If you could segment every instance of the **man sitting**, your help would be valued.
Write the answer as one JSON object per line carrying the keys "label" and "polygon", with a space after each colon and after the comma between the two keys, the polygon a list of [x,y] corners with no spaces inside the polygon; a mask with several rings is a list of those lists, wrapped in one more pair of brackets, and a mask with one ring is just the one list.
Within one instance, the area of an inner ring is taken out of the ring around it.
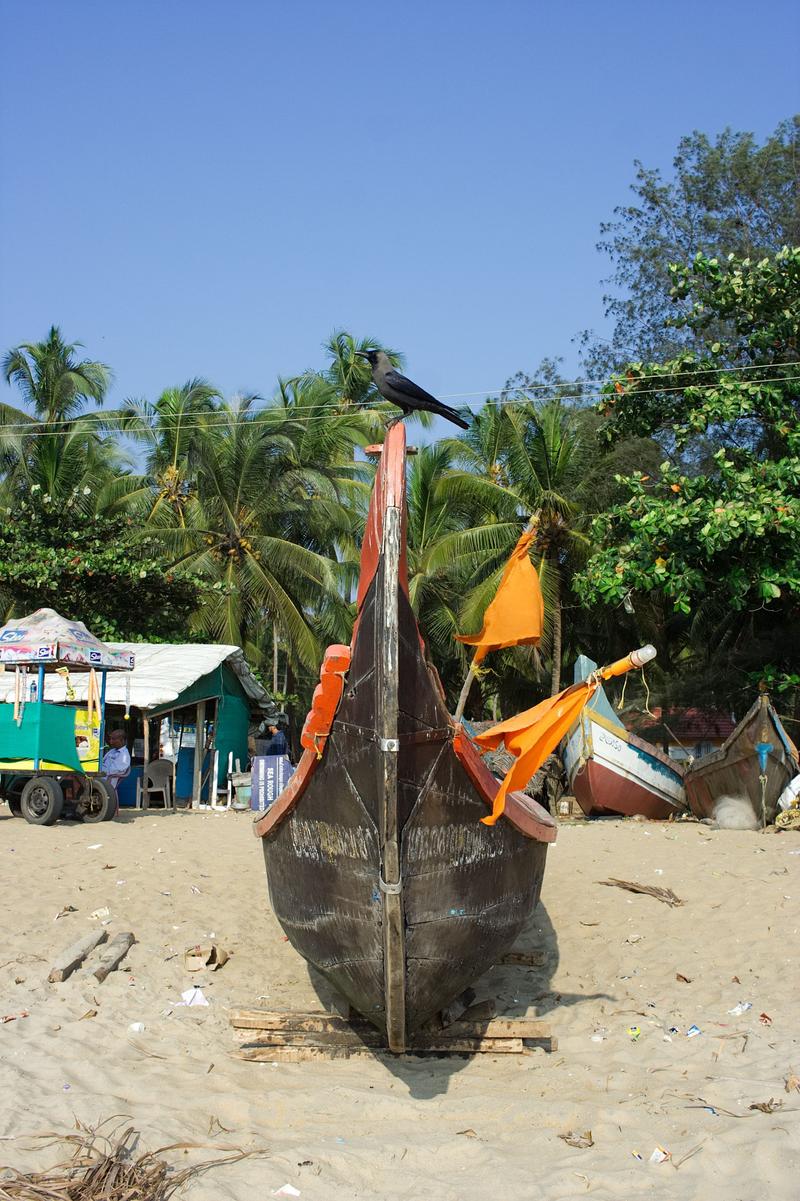
{"label": "man sitting", "polygon": [[119,781],[129,774],[131,765],[130,754],[126,745],[127,741],[125,731],[121,729],[114,729],[109,736],[109,748],[104,755],[102,763],[102,772],[108,784],[117,792]]}

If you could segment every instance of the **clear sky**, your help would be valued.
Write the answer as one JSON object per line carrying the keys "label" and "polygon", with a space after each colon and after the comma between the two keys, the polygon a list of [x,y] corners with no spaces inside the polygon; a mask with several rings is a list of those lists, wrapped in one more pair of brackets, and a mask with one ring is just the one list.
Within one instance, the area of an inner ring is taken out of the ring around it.
{"label": "clear sky", "polygon": [[3,57],[0,75],[0,349],[43,338],[51,322],[115,370],[112,403],[130,395],[154,398],[162,389],[201,374],[224,390],[271,393],[278,375],[322,365],[321,342],[337,326],[380,339],[406,353],[408,374],[442,396],[497,390],[511,373],[559,353],[576,369],[575,333],[586,326],[604,330],[600,282],[608,267],[595,248],[600,222],[627,198],[635,158],[667,170],[679,138],[697,128],[715,136],[726,125],[764,137],[798,107],[799,8],[794,0],[697,0],[540,3],[536,0],[414,0],[389,5],[376,0],[1,0]]}

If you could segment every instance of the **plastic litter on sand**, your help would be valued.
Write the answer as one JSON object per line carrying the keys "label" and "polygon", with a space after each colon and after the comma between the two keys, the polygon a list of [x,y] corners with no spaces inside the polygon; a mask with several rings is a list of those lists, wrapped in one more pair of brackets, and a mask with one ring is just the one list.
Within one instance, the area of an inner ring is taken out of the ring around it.
{"label": "plastic litter on sand", "polygon": [[208,1006],[210,1003],[199,986],[195,986],[182,992],[182,1000],[174,1004],[178,1006],[192,1007],[197,1006]]}

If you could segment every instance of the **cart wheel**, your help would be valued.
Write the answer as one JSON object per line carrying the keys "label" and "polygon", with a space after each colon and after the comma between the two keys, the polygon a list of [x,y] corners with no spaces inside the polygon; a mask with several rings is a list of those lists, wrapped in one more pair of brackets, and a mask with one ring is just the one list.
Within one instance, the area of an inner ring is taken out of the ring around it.
{"label": "cart wheel", "polygon": [[21,817],[21,794],[28,777],[12,776],[5,782],[5,799],[9,806],[12,816],[17,817]]}
{"label": "cart wheel", "polygon": [[21,815],[31,824],[53,825],[61,815],[64,800],[62,790],[58,781],[45,775],[28,779],[22,790],[20,800]]}
{"label": "cart wheel", "polygon": [[117,800],[116,793],[100,777],[91,777],[86,780],[83,791],[76,806],[79,815],[85,823],[95,823],[111,820],[115,817],[117,809]]}

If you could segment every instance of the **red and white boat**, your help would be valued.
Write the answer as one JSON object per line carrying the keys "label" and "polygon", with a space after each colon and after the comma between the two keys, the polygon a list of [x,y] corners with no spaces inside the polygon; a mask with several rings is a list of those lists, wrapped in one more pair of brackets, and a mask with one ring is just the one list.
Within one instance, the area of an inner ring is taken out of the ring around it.
{"label": "red and white boat", "polygon": [[[616,815],[640,815],[653,819],[665,819],[686,809],[686,796],[683,767],[655,746],[627,730],[612,708],[601,685],[585,707],[563,744],[563,757],[571,791],[587,816]],[[582,655],[575,663],[575,682],[585,679],[598,665]]]}

